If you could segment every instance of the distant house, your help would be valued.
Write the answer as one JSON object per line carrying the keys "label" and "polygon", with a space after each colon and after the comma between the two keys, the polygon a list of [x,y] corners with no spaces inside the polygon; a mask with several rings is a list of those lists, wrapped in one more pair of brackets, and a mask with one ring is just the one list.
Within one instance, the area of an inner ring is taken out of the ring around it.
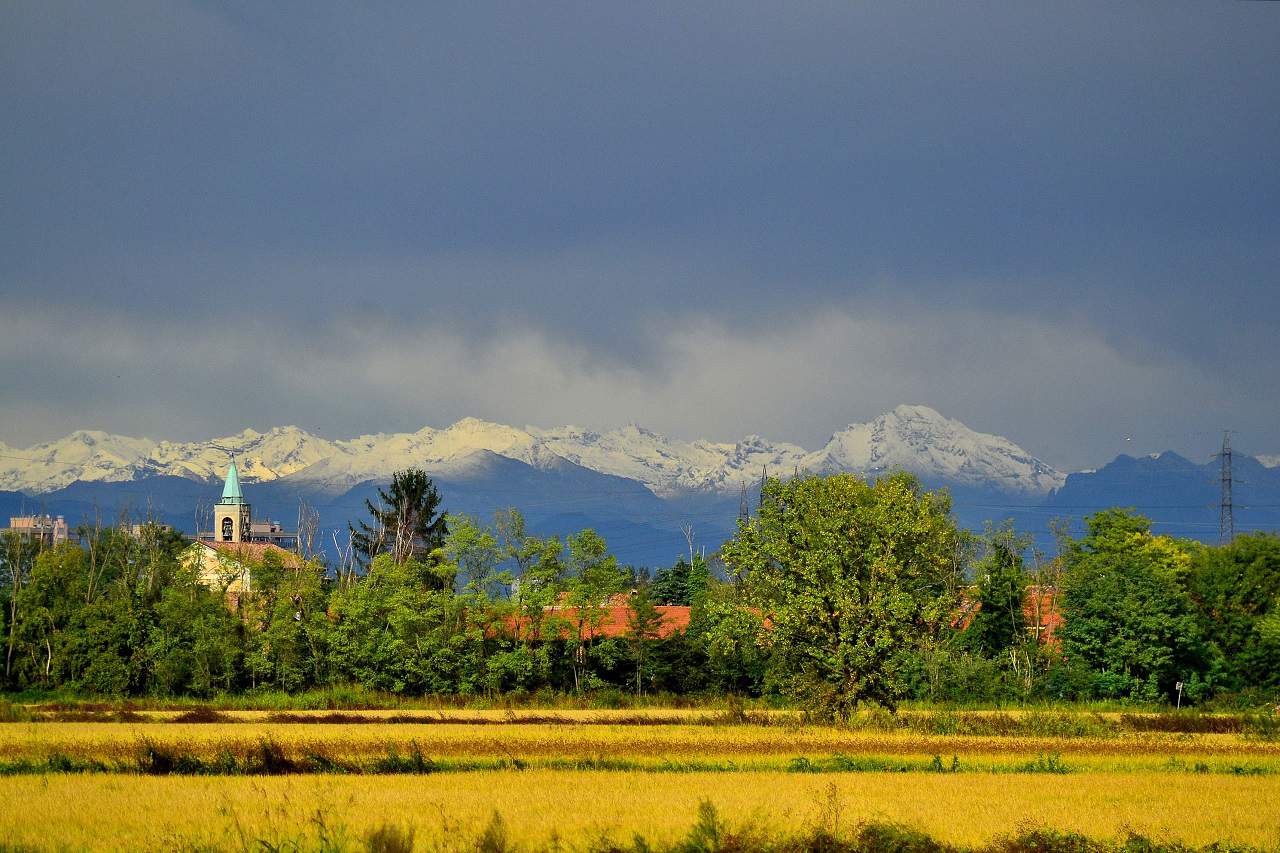
{"label": "distant house", "polygon": [[17,536],[37,542],[46,547],[56,545],[69,540],[70,536],[69,526],[64,516],[43,515],[9,517],[9,531]]}
{"label": "distant house", "polygon": [[[1056,649],[1059,643],[1056,633],[1065,622],[1058,604],[1059,590],[1054,586],[1041,586],[1032,584],[1026,588],[1022,607],[1027,632],[1037,638],[1039,644]],[[963,630],[969,628],[975,616],[981,609],[981,603],[971,591],[962,591],[958,605],[952,619],[952,627]]]}
{"label": "distant house", "polygon": [[172,525],[153,522],[135,523],[137,522],[126,525],[122,525],[121,530],[127,533],[133,538],[138,539],[151,532],[165,534],[174,532]]}
{"label": "distant house", "polygon": [[[610,597],[595,613],[589,614],[591,624],[585,626],[585,639],[619,638],[632,635],[630,623],[632,612],[629,594],[619,594]],[[655,638],[666,639],[678,633],[684,633],[689,627],[692,609],[687,606],[666,605],[655,607],[658,618],[655,628]],[[555,622],[559,640],[572,637],[580,612],[580,608],[564,603],[566,596],[562,594],[560,603],[543,608],[543,626],[549,621]],[[531,620],[527,617],[516,617],[509,620],[508,627],[517,637],[524,637],[531,629]],[[535,633],[532,639],[545,639]]]}
{"label": "distant house", "polygon": [[[1040,644],[1056,649],[1059,642],[1056,632],[1064,622],[1058,603],[1057,587],[1032,585],[1027,589],[1023,604],[1023,611],[1028,633],[1034,635]],[[585,639],[616,638],[630,636],[631,607],[628,594],[618,594],[610,597],[591,617],[592,624],[585,626]],[[580,608],[566,603],[566,596],[562,594],[560,602],[543,608],[543,631],[547,630],[547,622],[552,623],[559,639],[571,638],[579,617]],[[658,617],[655,636],[661,640],[688,630],[692,609],[687,606],[656,606]],[[952,627],[964,630],[971,625],[974,617],[981,608],[981,602],[971,594],[962,592],[951,621]],[[531,630],[531,621],[527,616],[508,620],[508,629],[517,636],[523,636]],[[767,618],[764,623],[767,628],[771,625]],[[535,633],[534,639],[545,639]]]}
{"label": "distant house", "polygon": [[299,556],[272,543],[233,543],[197,540],[185,549],[181,556],[183,564],[196,570],[201,583],[213,589],[224,591],[230,605],[234,608],[243,596],[252,591],[252,569],[254,565],[259,565],[271,554],[278,556],[282,564],[289,567],[301,567],[305,563]]}

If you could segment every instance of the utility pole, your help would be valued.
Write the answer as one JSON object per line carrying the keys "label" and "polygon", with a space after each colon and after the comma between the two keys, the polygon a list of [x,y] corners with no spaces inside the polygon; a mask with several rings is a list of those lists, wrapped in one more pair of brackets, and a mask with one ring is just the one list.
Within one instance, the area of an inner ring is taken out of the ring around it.
{"label": "utility pole", "polygon": [[1230,444],[1230,430],[1224,430],[1222,450],[1219,455],[1221,470],[1220,518],[1219,545],[1230,544],[1234,539],[1235,532],[1232,493],[1233,476],[1232,471],[1232,450]]}

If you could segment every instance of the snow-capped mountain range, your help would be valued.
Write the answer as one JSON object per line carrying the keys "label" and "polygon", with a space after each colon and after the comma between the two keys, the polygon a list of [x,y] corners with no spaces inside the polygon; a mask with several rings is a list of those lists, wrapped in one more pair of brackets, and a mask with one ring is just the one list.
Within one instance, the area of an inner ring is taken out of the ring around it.
{"label": "snow-capped mountain range", "polygon": [[122,482],[161,474],[206,481],[223,476],[230,453],[235,456],[243,480],[261,482],[285,479],[335,493],[413,465],[431,470],[465,468],[469,456],[487,451],[545,470],[569,462],[600,473],[638,481],[661,498],[693,493],[732,493],[768,472],[785,476],[797,471],[879,473],[902,468],[930,480],[1026,495],[1045,495],[1063,484],[1066,476],[1005,438],[976,432],[924,405],[902,405],[868,422],[852,424],[834,433],[824,447],[811,452],[796,445],[749,436],[735,443],[676,440],[632,424],[602,433],[569,426],[548,429],[511,427],[468,417],[444,429],[427,428],[411,433],[366,435],[346,440],[327,440],[290,425],[263,433],[248,429],[237,435],[205,441],[179,443],[80,430],[58,440],[20,449],[0,444],[0,489],[38,494],[53,491],[77,481]]}

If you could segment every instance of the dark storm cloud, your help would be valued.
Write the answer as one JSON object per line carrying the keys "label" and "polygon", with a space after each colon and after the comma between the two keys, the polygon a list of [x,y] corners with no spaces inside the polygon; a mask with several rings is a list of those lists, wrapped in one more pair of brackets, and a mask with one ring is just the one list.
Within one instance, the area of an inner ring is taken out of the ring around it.
{"label": "dark storm cloud", "polygon": [[[813,444],[826,431],[904,400],[925,402],[1066,465],[1102,461],[1122,431],[1192,451],[1213,427],[1235,425],[1260,450],[1280,449],[1274,386],[1280,354],[1272,339],[1280,252],[1280,11],[1269,4],[998,5],[690,4],[389,4],[362,11],[318,4],[9,4],[0,31],[0,108],[11,118],[0,163],[0,288],[11,334],[0,375],[0,439],[23,442],[89,425],[162,435],[290,420],[333,434],[440,423],[468,413],[511,421],[610,423],[634,419],[686,434],[764,432]],[[383,391],[374,366],[394,372],[393,339],[421,357],[415,376],[447,364],[450,382],[421,378],[412,395]],[[262,376],[238,403],[210,405],[194,392],[233,367]],[[153,381],[108,392],[103,366],[119,354],[123,365],[145,365]],[[334,381],[362,387],[342,404],[307,373],[320,362]],[[15,316],[46,331],[31,351],[13,352]],[[513,393],[494,352],[542,366],[507,365],[527,386]],[[37,387],[22,378],[39,364],[53,381]],[[767,365],[789,364],[799,375],[773,376]]]}

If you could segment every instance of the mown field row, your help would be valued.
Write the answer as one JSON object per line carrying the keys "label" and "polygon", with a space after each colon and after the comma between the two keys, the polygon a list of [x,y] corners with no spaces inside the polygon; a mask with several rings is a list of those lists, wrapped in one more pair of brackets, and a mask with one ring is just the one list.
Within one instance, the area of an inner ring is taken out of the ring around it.
{"label": "mown field row", "polygon": [[661,772],[985,772],[1010,773],[1139,772],[1280,775],[1280,742],[1219,734],[1131,733],[1123,737],[1084,738],[936,735],[811,726],[795,727],[665,725],[661,726],[525,724],[481,726],[454,723],[428,724],[239,723],[229,724],[155,723],[13,723],[0,726],[0,773],[98,772],[210,774],[454,772],[483,769],[598,769]]}
{"label": "mown field row", "polygon": [[847,834],[863,821],[886,821],[913,826],[948,844],[977,845],[1036,825],[1098,838],[1123,839],[1131,832],[1197,846],[1218,842],[1280,850],[1280,784],[1276,779],[1100,773],[1074,776],[1041,776],[854,774],[826,777],[776,773],[686,774],[673,784],[671,777],[625,772],[533,771],[477,771],[443,776],[216,778],[58,775],[0,778],[0,835],[12,845],[44,849],[129,850],[154,849],[321,849],[320,837],[329,838],[328,849],[365,849],[368,834],[380,830],[414,834],[417,849],[477,849],[477,838],[500,816],[499,828],[511,849],[607,849],[610,843],[629,848],[638,833],[656,850],[687,835],[703,802],[713,804],[724,826],[766,834],[825,828]]}
{"label": "mown field row", "polygon": [[[751,725],[797,728],[810,724],[801,713],[787,710],[730,708],[558,709],[309,709],[221,709],[207,705],[169,708],[137,707],[131,702],[105,703],[79,702],[18,705],[0,702],[0,722],[242,723],[252,722],[506,725],[516,724],[657,726],[662,725]],[[893,716],[881,710],[862,711],[841,725],[842,729],[953,735],[1075,737],[1120,737],[1135,733],[1198,734],[1240,734],[1255,738],[1280,740],[1280,716],[1268,710],[1249,713],[1048,711],[1033,708],[988,711],[904,710]]]}

